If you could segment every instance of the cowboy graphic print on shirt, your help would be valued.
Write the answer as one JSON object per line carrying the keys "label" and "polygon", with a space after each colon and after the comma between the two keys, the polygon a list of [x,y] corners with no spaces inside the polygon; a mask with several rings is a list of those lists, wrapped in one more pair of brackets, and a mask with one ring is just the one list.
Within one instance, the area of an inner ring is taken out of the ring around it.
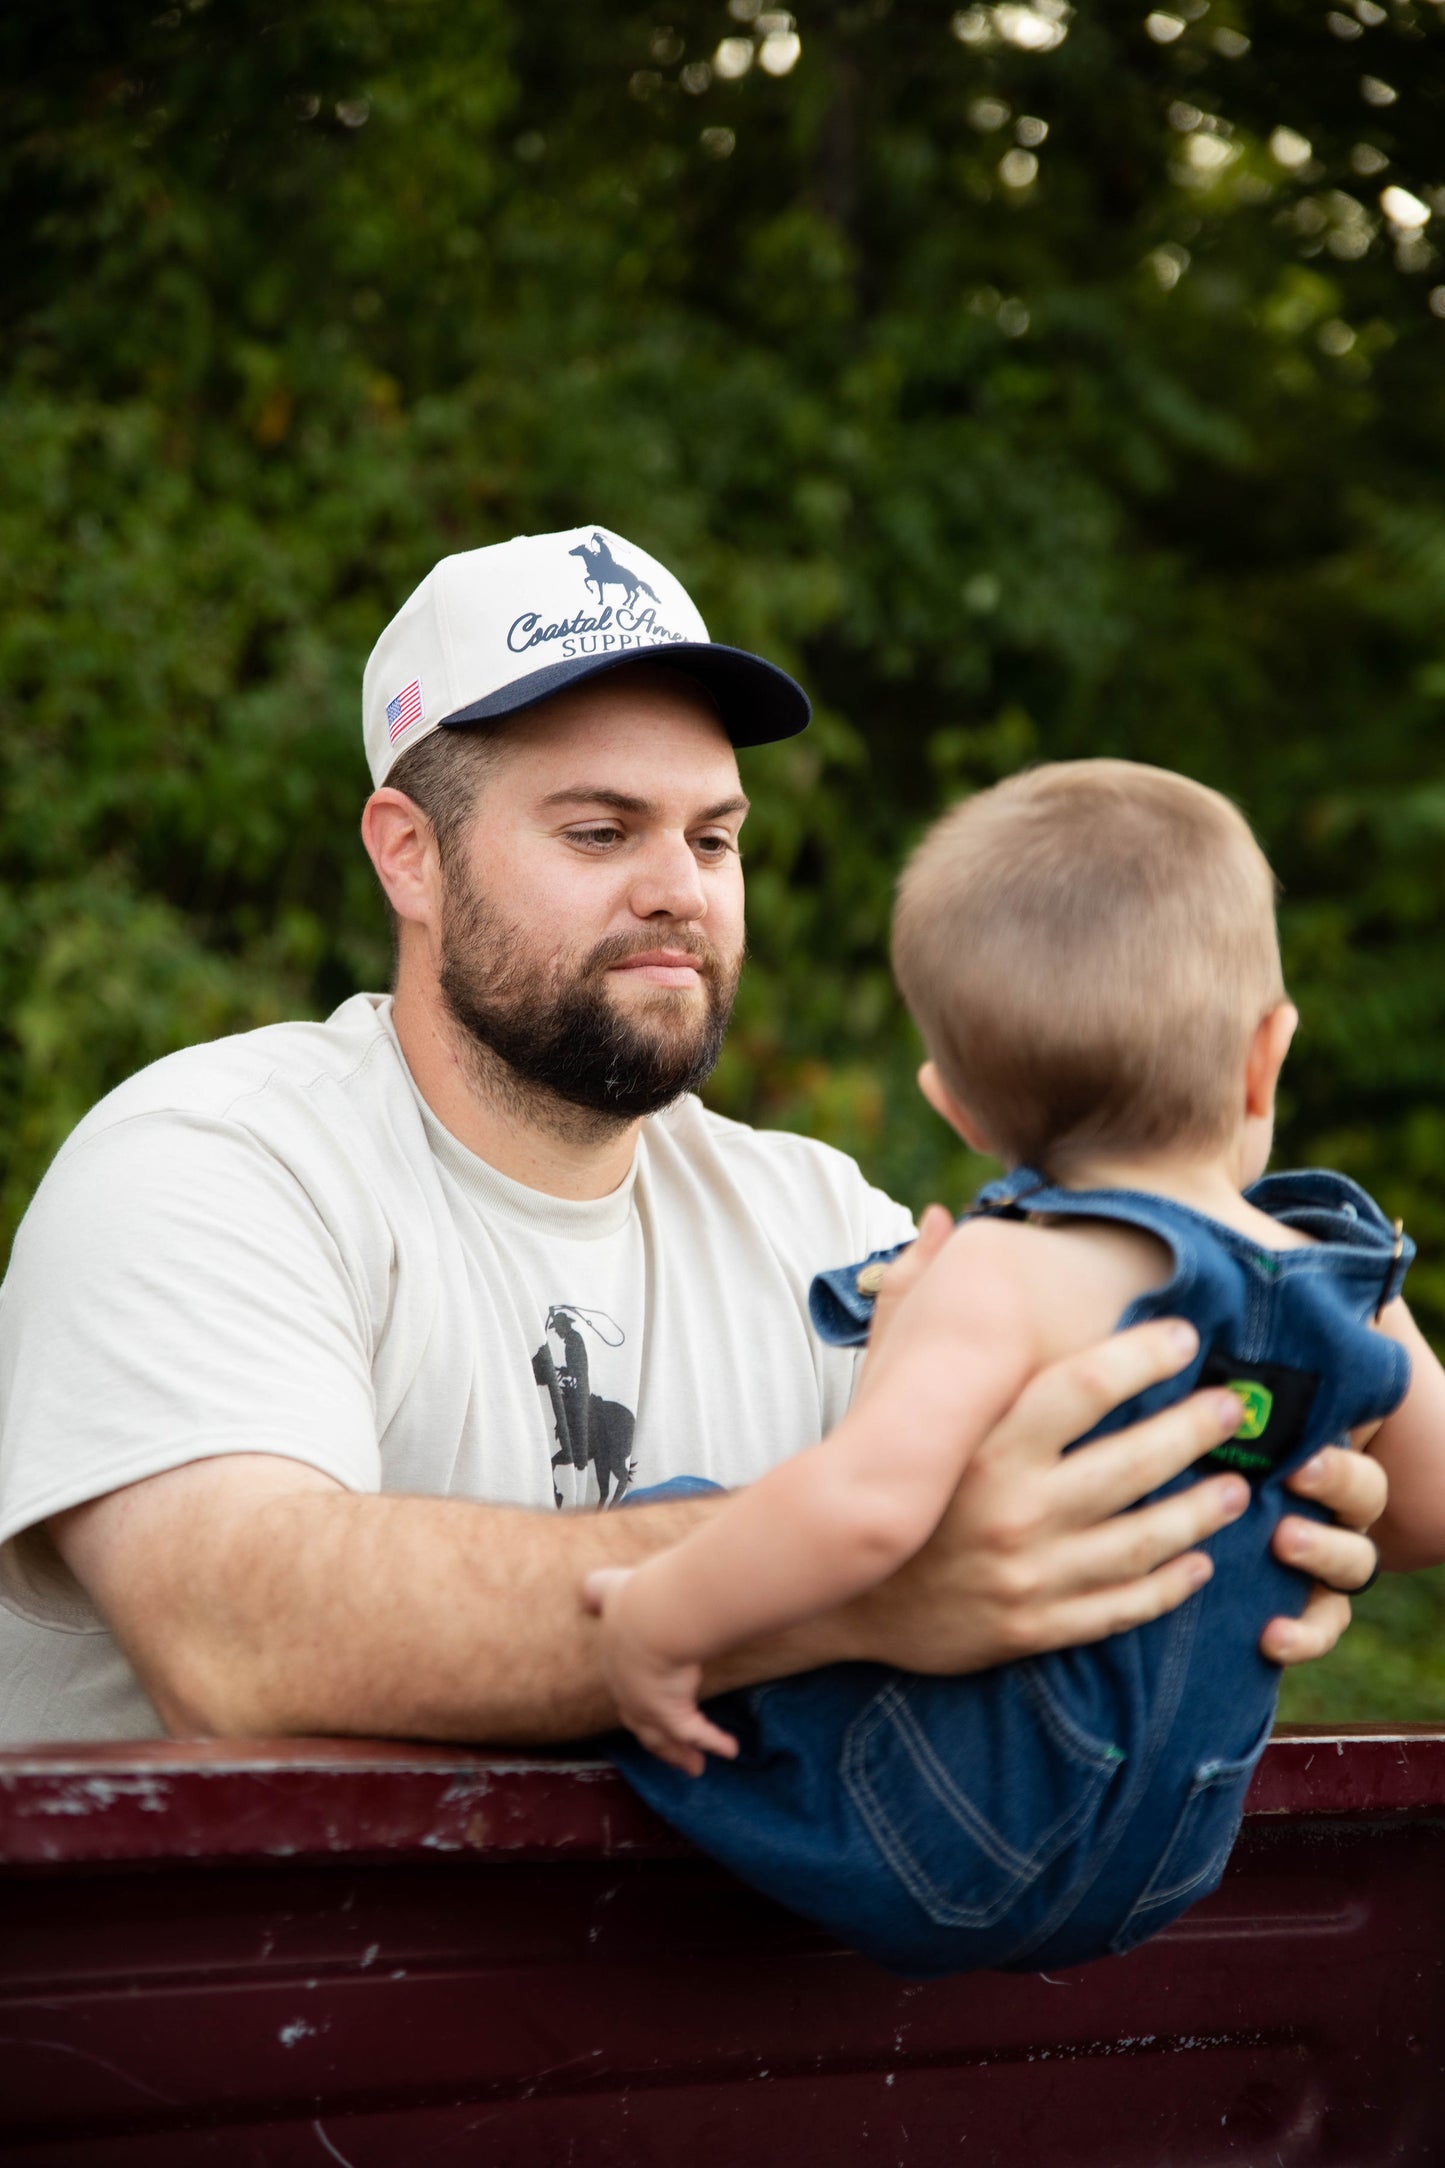
{"label": "cowboy graphic print on shirt", "polygon": [[607,1312],[559,1302],[547,1310],[545,1338],[532,1357],[533,1376],[548,1398],[556,1444],[551,1463],[554,1502],[559,1507],[619,1504],[636,1474],[632,1451],[636,1412],[593,1388],[594,1370],[607,1374],[606,1351],[622,1349],[628,1336]]}

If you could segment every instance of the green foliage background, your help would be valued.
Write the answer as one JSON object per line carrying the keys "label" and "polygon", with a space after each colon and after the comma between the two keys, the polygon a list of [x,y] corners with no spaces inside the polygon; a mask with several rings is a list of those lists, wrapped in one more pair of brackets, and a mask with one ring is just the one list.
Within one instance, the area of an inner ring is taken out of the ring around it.
{"label": "green foliage background", "polygon": [[[936,0],[798,0],[798,22],[745,0],[383,0],[74,1],[62,11],[17,0],[0,15],[0,200],[8,319],[0,399],[0,1130],[0,1251],[68,1127],[118,1078],[182,1042],[327,1008],[388,973],[386,931],[354,833],[366,784],[357,731],[359,669],[377,630],[438,554],[528,530],[606,521],[676,567],[718,633],[793,667],[819,702],[807,740],[749,756],[752,964],[714,1098],[728,1112],[829,1137],[910,1202],[963,1196],[979,1174],[913,1097],[914,1048],[883,963],[891,876],[907,842],[943,800],[1035,758],[1113,752],[1183,768],[1243,802],[1282,874],[1288,971],[1305,1023],[1291,1069],[1281,1154],[1350,1170],[1406,1218],[1423,1248],[1413,1294],[1428,1328],[1445,1332],[1445,979],[1436,960],[1445,872],[1445,787],[1436,750],[1445,704],[1445,278],[1423,216],[1445,206],[1445,8],[1418,0],[1329,12],[1307,0],[1178,0],[1145,21],[1146,2],[1035,0],[954,10]],[[1379,1588],[1337,1657],[1288,1685],[1288,1713],[1445,1715],[1445,1591],[1432,1576]]]}

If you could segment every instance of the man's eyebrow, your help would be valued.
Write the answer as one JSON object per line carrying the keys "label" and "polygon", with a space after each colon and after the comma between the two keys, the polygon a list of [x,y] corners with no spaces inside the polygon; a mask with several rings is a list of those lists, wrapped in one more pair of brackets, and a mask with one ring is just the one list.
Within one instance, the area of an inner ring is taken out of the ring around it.
{"label": "man's eyebrow", "polygon": [[[586,805],[603,806],[618,812],[646,818],[658,810],[652,801],[605,787],[595,787],[582,784],[564,788],[548,795],[541,803],[544,809],[565,805]],[[701,811],[693,818],[705,821],[719,820],[734,814],[747,814],[751,804],[745,795],[735,794]]]}

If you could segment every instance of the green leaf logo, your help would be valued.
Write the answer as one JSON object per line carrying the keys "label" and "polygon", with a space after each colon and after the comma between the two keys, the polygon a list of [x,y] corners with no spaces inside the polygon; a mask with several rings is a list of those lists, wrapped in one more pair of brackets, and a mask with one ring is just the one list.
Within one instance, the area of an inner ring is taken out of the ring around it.
{"label": "green leaf logo", "polygon": [[1254,1381],[1230,1380],[1227,1388],[1239,1397],[1243,1405],[1242,1419],[1234,1435],[1236,1439],[1251,1440],[1259,1438],[1268,1426],[1273,1406],[1273,1394],[1269,1389]]}

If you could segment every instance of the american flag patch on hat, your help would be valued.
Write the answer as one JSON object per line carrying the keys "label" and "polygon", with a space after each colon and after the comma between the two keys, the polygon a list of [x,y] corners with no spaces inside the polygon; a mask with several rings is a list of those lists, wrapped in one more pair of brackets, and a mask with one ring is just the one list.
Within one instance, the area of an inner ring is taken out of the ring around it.
{"label": "american flag patch on hat", "polygon": [[394,744],[403,732],[422,717],[424,710],[420,679],[414,679],[389,702],[385,711],[390,742]]}

